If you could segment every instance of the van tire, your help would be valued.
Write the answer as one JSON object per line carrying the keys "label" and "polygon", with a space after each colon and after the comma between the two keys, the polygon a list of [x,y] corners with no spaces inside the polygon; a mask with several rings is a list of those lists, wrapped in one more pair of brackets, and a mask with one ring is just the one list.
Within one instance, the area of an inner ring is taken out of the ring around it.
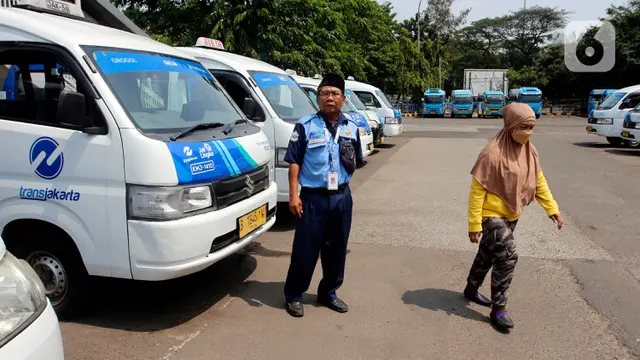
{"label": "van tire", "polygon": [[621,146],[623,143],[623,139],[615,137],[606,137],[606,138],[609,143],[610,144],[614,146]]}
{"label": "van tire", "polygon": [[632,141],[626,140],[624,142],[627,147],[634,148],[638,148],[640,146],[640,142],[636,141]]}
{"label": "van tire", "polygon": [[[11,252],[17,257],[23,259],[31,265],[42,280],[44,275],[48,279],[43,282],[50,301],[59,319],[63,320],[74,318],[84,313],[87,308],[87,301],[90,290],[90,278],[76,248],[70,244],[71,240],[68,236],[54,233],[48,233],[49,239],[34,237],[44,228],[36,227],[32,230],[21,234],[27,241],[20,242]],[[63,295],[56,292],[64,291]],[[52,275],[56,270],[56,274]]]}

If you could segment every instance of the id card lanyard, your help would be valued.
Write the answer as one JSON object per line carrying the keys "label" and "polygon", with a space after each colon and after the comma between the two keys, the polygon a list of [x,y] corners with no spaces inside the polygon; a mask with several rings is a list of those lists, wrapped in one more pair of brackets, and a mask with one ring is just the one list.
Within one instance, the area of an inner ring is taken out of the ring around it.
{"label": "id card lanyard", "polygon": [[336,130],[335,136],[331,144],[330,149],[329,155],[330,161],[330,172],[328,173],[327,184],[327,190],[338,190],[338,173],[336,170],[338,167],[334,158],[333,157],[333,152],[337,144],[340,131],[340,126],[338,126]]}

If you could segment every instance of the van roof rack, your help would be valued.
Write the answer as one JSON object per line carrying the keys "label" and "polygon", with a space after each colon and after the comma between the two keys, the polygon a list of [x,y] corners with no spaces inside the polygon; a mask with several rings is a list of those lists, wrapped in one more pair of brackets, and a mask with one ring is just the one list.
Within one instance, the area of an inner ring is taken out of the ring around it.
{"label": "van roof rack", "polygon": [[290,69],[286,69],[285,72],[289,75],[294,76],[298,76],[297,71]]}

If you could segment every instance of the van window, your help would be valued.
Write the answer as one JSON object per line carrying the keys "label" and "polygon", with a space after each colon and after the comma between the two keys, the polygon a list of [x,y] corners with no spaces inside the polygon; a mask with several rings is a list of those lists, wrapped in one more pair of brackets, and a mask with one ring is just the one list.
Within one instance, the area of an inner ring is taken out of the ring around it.
{"label": "van window", "polygon": [[257,72],[251,72],[251,76],[253,77],[278,116],[282,119],[289,122],[296,122],[302,117],[316,113],[317,109],[309,97],[298,83],[294,79],[287,75],[271,73]]}
{"label": "van window", "polygon": [[633,93],[626,97],[624,101],[625,104],[621,105],[620,107],[621,111],[623,109],[635,108],[640,102],[640,93]]}
{"label": "van window", "polygon": [[382,98],[382,102],[389,108],[392,109],[393,107],[388,100],[383,92],[379,90],[376,90],[376,93],[381,100]]}
{"label": "van window", "polygon": [[[39,123],[45,125],[67,127],[62,123],[58,122],[57,113],[59,94],[64,90],[84,93],[83,89],[78,88],[75,77],[59,56],[49,51],[25,50],[16,47],[1,52],[0,59],[0,118],[19,121]],[[90,118],[97,117],[101,126],[104,120],[96,109],[93,100],[85,94],[87,102],[87,111]]]}
{"label": "van window", "polygon": [[600,105],[597,109],[600,110],[609,110],[613,108],[625,95],[626,97],[626,93],[622,92],[615,92],[605,98],[605,99]]}
{"label": "van window", "polygon": [[346,90],[345,93],[348,101],[358,110],[362,111],[366,110],[366,107],[360,99],[354,92],[350,90]]}
{"label": "van window", "polygon": [[305,90],[310,98],[311,98],[315,105],[318,106],[317,99],[317,94],[316,90],[309,88],[305,88]]}
{"label": "van window", "polygon": [[[213,74],[236,104],[248,117],[254,117],[255,120],[264,121],[265,119],[265,115],[259,100],[255,97],[253,92],[249,88],[245,79],[239,73],[223,70],[208,69]],[[254,114],[247,114],[245,107],[245,99],[253,99],[255,103],[255,110]]]}
{"label": "van window", "polygon": [[362,91],[355,91],[355,92],[365,106],[371,106],[377,108],[381,108],[382,106],[381,105],[373,94],[368,92]]}
{"label": "van window", "polygon": [[102,74],[121,104],[129,114],[132,121],[141,132],[158,133],[173,133],[184,130],[201,123],[230,123],[243,117],[241,113],[211,74],[200,63],[159,54],[134,51],[116,51],[94,47],[85,47],[85,50]]}

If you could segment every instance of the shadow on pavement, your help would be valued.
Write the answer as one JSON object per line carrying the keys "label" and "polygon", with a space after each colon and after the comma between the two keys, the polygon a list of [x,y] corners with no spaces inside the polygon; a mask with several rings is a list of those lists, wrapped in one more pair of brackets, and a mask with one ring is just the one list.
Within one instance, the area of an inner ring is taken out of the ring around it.
{"label": "shadow on pavement", "polygon": [[185,323],[208,310],[246,280],[257,268],[257,260],[251,256],[234,254],[197,273],[180,278],[165,281],[153,282],[100,278],[95,279],[90,297],[91,309],[85,316],[68,321],[99,327],[118,329],[137,332],[148,332],[166,329]]}
{"label": "shadow on pavement", "polygon": [[264,257],[270,257],[274,258],[281,257],[290,257],[292,252],[287,251],[271,250],[264,247],[261,242],[255,242],[250,244],[245,247],[241,252],[247,255],[254,255]]}
{"label": "shadow on pavement", "polygon": [[392,148],[396,146],[396,144],[390,143],[386,143],[377,145],[376,144],[376,148],[388,149]]}
{"label": "shadow on pavement", "polygon": [[609,150],[605,150],[605,152],[612,154],[618,155],[629,156],[637,157],[640,156],[640,151],[636,149],[622,150],[615,149],[611,149]]}
{"label": "shadow on pavement", "polygon": [[282,282],[271,282],[247,281],[234,289],[230,294],[230,296],[242,299],[250,306],[255,307],[260,307],[265,306],[285,310],[284,287],[284,277]]}
{"label": "shadow on pavement", "polygon": [[434,311],[442,311],[449,315],[456,315],[465,318],[485,323],[489,322],[489,317],[482,314],[466,306],[471,302],[465,298],[462,293],[444,289],[427,288],[427,289],[409,291],[405,292],[402,298],[403,302],[408,305],[416,305]]}
{"label": "shadow on pavement", "polygon": [[612,145],[607,143],[593,142],[574,142],[573,144],[577,146],[588,148],[610,148],[614,147]]}

